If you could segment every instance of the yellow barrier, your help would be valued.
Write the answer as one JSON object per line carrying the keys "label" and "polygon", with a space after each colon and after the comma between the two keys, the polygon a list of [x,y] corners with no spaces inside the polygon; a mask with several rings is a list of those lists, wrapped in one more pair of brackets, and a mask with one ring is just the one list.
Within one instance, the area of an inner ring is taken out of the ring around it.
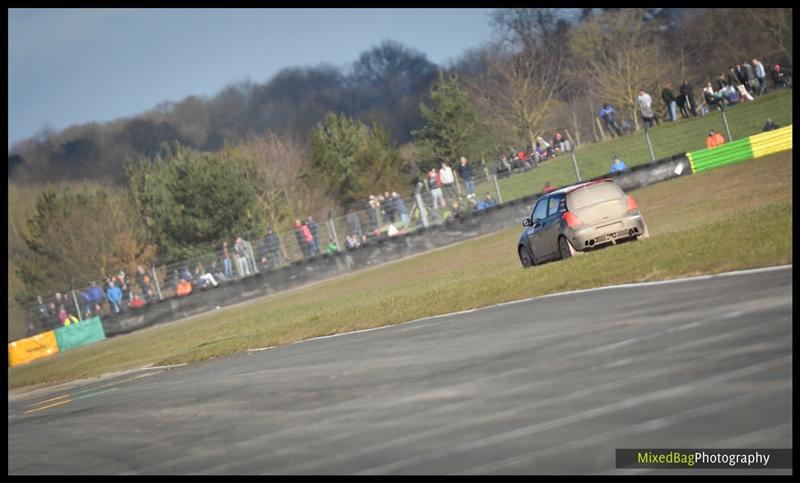
{"label": "yellow barrier", "polygon": [[53,330],[13,342],[8,344],[9,360],[9,365],[14,366],[27,363],[40,358],[46,357],[59,352],[55,333]]}
{"label": "yellow barrier", "polygon": [[792,149],[792,125],[780,129],[759,134],[750,137],[750,142],[752,146],[753,156],[755,158],[761,157],[770,154]]}

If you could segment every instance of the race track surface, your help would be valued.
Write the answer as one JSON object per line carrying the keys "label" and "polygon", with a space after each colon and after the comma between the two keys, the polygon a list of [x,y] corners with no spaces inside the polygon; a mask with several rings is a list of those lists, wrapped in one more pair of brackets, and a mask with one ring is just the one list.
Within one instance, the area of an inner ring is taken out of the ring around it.
{"label": "race track surface", "polygon": [[[619,287],[552,296],[417,321],[381,329],[312,340],[261,351],[249,352],[172,369],[150,369],[72,388],[9,396],[8,442],[9,474],[87,473],[336,474],[426,474],[477,473],[484,474],[633,473],[615,469],[615,448],[792,448],[792,267],[672,282]],[[792,470],[748,470],[758,473]]]}

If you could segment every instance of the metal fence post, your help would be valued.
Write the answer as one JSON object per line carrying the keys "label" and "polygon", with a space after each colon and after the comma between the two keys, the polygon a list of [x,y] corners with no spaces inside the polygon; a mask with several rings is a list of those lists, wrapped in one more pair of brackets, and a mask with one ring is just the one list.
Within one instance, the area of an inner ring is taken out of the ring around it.
{"label": "metal fence post", "polygon": [[339,243],[334,221],[333,216],[333,210],[329,207],[328,216],[328,220],[330,232],[336,245],[338,251],[341,251],[341,247]]}
{"label": "metal fence post", "polygon": [[163,300],[163,296],[161,291],[160,286],[155,267],[154,263],[151,267],[151,271],[153,275],[153,279],[155,282],[159,299],[159,300]]}
{"label": "metal fence post", "polygon": [[497,201],[500,205],[501,204],[503,203],[501,194],[496,174],[495,172],[492,176],[497,196]]}
{"label": "metal fence post", "polygon": [[655,162],[655,158],[651,142],[649,138],[648,130],[646,128],[644,131],[644,136],[648,149],[651,161],[651,162]]}
{"label": "metal fence post", "polygon": [[720,112],[728,138],[728,142],[729,142],[734,140],[731,133],[728,123],[727,118],[725,114],[724,109],[720,109]]}
{"label": "metal fence post", "polygon": [[578,167],[576,157],[575,151],[574,150],[570,152],[572,160],[572,161],[576,176],[577,182],[581,182],[581,178]]}
{"label": "metal fence post", "polygon": [[78,302],[74,288],[73,287],[72,292],[73,298],[78,315],[80,321],[82,322],[83,320],[81,312],[80,306]]}
{"label": "metal fence post", "polygon": [[423,225],[426,229],[429,225],[428,219],[427,214],[420,191],[418,188],[415,193],[415,197],[418,208],[419,208],[422,219]]}

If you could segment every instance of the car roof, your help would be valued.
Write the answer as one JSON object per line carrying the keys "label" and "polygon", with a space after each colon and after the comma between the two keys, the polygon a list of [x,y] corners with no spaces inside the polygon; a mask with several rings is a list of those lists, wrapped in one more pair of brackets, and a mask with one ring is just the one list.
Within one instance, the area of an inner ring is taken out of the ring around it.
{"label": "car roof", "polygon": [[557,190],[547,194],[547,196],[558,194],[565,194],[590,186],[603,183],[610,182],[614,183],[613,179],[607,178],[603,178],[603,179],[584,182],[568,186]]}

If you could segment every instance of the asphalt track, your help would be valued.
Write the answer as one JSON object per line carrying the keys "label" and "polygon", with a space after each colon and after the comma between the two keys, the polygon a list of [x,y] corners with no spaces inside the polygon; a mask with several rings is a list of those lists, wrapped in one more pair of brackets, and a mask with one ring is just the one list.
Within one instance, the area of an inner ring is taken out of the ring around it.
{"label": "asphalt track", "polygon": [[[9,474],[123,474],[127,473],[426,474],[475,473],[525,474],[666,472],[674,475],[681,470],[615,470],[615,448],[792,448],[792,267],[662,283],[633,285],[556,295],[422,320],[386,328],[324,338],[168,369],[151,369],[65,389],[9,396]],[[742,470],[751,473],[787,473],[792,470]]]}

